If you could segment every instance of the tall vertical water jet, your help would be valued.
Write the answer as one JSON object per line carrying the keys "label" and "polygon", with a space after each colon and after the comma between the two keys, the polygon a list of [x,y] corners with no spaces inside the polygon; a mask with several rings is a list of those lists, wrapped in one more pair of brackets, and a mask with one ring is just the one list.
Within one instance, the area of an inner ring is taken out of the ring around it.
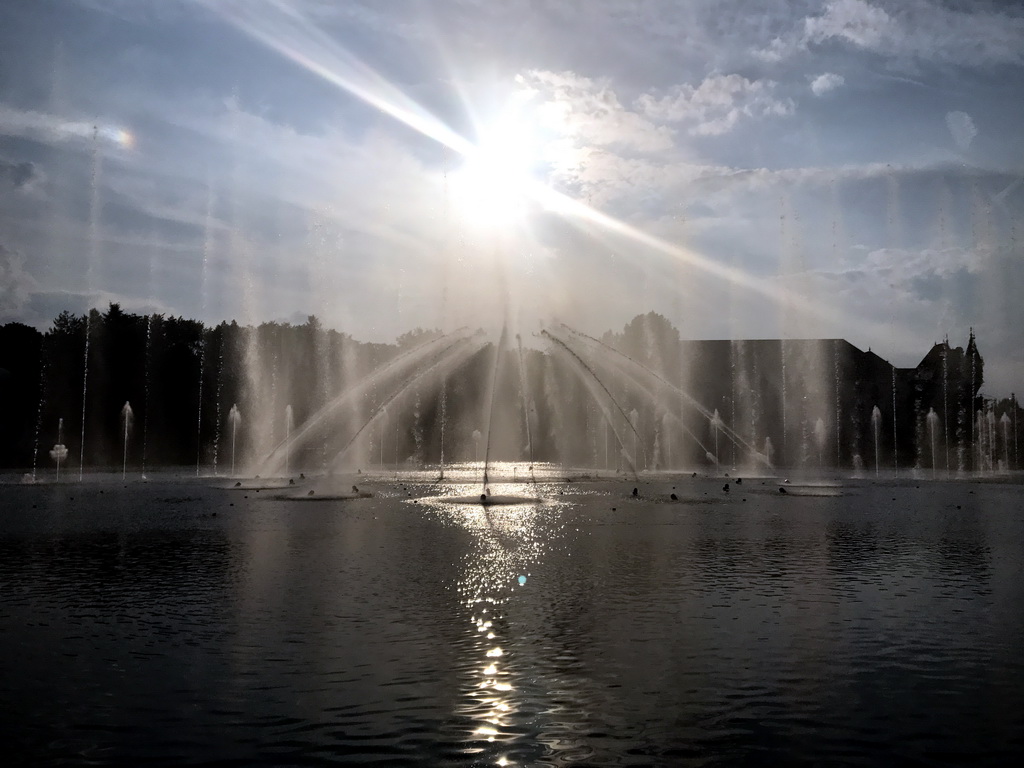
{"label": "tall vertical water jet", "polygon": [[444,481],[445,455],[445,434],[447,415],[447,376],[442,381],[439,394],[440,402],[440,452],[439,479]]}
{"label": "tall vertical water jet", "polygon": [[604,467],[606,471],[610,471],[609,460],[609,451],[610,433],[611,429],[610,424],[606,422],[604,431],[605,435],[604,446]]}
{"label": "tall vertical water jet", "polygon": [[519,371],[521,398],[527,443],[529,465],[532,469],[534,458],[532,432],[530,423],[529,400],[526,372],[521,338],[520,334],[516,334],[518,353]]}
{"label": "tall vertical water jet", "polygon": [[223,386],[223,337],[221,337],[218,348],[217,383],[215,401],[215,430],[213,452],[213,469],[214,475],[218,475],[219,448],[221,433],[221,398]]}
{"label": "tall vertical water jet", "polygon": [[823,419],[819,417],[815,422],[814,431],[815,440],[818,453],[818,463],[819,471],[823,470],[824,450],[827,439],[827,431]]}
{"label": "tall vertical water jet", "polygon": [[785,339],[781,339],[780,344],[781,374],[782,422],[782,439],[783,461],[788,461],[787,444],[787,434],[788,430],[787,421],[787,388],[786,365],[786,348]]}
{"label": "tall vertical water jet", "polygon": [[293,410],[291,405],[287,404],[285,410],[285,443],[286,447],[285,462],[285,471],[286,475],[290,474],[290,456],[291,434],[294,424]]}
{"label": "tall vertical water jet", "polygon": [[[635,464],[636,462],[638,445],[637,444],[638,436],[639,414],[636,408],[631,410],[629,417],[629,421],[632,428],[633,438],[633,458]],[[716,447],[716,466],[717,464],[717,445]]]}
{"label": "tall vertical water jet", "polygon": [[199,358],[199,373],[198,396],[197,419],[197,431],[196,435],[197,445],[196,472],[197,478],[200,474],[200,470],[202,451],[202,414],[203,392],[203,385],[205,362],[205,343],[201,328],[199,342],[195,351]]}
{"label": "tall vertical water jet", "polygon": [[1015,393],[1011,393],[1011,401],[1013,412],[1014,457],[1014,468],[1020,469],[1018,451],[1018,406]]}
{"label": "tall vertical water jet", "polygon": [[976,437],[974,451],[976,466],[976,471],[984,471],[985,459],[986,451],[984,445],[985,436],[984,431],[985,424],[984,417],[982,410],[978,409],[975,414],[975,418],[972,421],[973,431]]}
{"label": "tall vertical water jet", "polygon": [[[840,369],[839,346],[839,342],[833,342],[833,374],[835,406],[835,443],[836,447],[835,466],[840,467],[842,453],[841,449],[842,421],[842,416],[840,382]],[[855,449],[851,449],[852,452],[859,452]]]}
{"label": "tall vertical water jet", "polygon": [[714,435],[715,455],[714,457],[716,472],[720,472],[719,449],[719,432],[723,423],[719,413],[718,409],[715,409],[710,420],[710,424]]}
{"label": "tall vertical water jet", "polygon": [[233,477],[235,473],[236,441],[237,429],[241,422],[241,415],[239,410],[237,404],[233,404],[229,411],[228,418],[231,431],[231,473]]}
{"label": "tall vertical water jet", "polygon": [[895,364],[891,368],[891,386],[893,417],[893,464],[894,474],[898,474],[899,467],[898,462],[898,441],[897,418],[896,372]]}
{"label": "tall vertical water jet", "polygon": [[[734,354],[735,350],[734,345],[730,344],[730,427],[736,431],[737,425],[736,414],[737,386],[736,363]],[[731,461],[731,467],[734,472],[737,466],[736,442],[732,440]]]}
{"label": "tall vertical water jet", "polygon": [[948,362],[949,344],[947,335],[944,343],[942,352],[943,394],[943,440],[945,460],[945,468],[948,474],[949,468],[949,451],[948,428]]}
{"label": "tall vertical water jet", "polygon": [[871,422],[874,440],[875,468],[876,478],[879,474],[880,436],[880,429],[882,416],[879,408],[876,404],[872,409],[871,418]]}
{"label": "tall vertical water jet", "polygon": [[[204,238],[202,252],[201,272],[200,281],[201,308],[204,319],[206,314],[208,299],[208,266],[210,254],[212,250],[212,219],[213,197],[212,187],[208,182],[204,227]],[[197,352],[199,359],[198,401],[197,414],[197,447],[196,476],[199,477],[202,451],[202,428],[203,390],[205,370],[206,346],[205,328],[200,324],[199,331],[200,335]]]}
{"label": "tall vertical water jet", "polygon": [[1010,429],[1011,421],[1007,413],[1004,412],[999,420],[1002,427],[1004,447],[1004,470],[1010,470],[1010,454],[1009,450],[1010,438]]}
{"label": "tall vertical water jet", "polygon": [[[91,292],[94,268],[99,255],[99,227],[100,207],[99,196],[100,158],[98,136],[98,127],[94,126],[92,140],[92,167],[90,183],[89,262],[87,266],[86,283],[87,290]],[[91,310],[86,311],[83,373],[80,448],[80,467],[79,480],[83,480],[86,425],[86,414],[88,383],[91,328]]]}
{"label": "tall vertical water jet", "polygon": [[[971,387],[970,391],[971,403],[971,409],[974,410],[974,404],[976,400],[977,389],[976,384],[976,346],[974,342],[973,326],[970,330],[968,349],[970,353],[971,379]],[[975,419],[972,417],[970,440],[973,448],[972,453],[972,462],[980,459],[976,442],[977,438],[975,430]],[[980,461],[978,466],[974,467],[975,470],[980,469]]]}
{"label": "tall vertical water jet", "polygon": [[937,443],[938,425],[939,417],[931,407],[926,417],[927,426],[929,434],[931,446],[932,472],[932,476],[934,479],[936,475],[937,455]]}
{"label": "tall vertical water jet", "polygon": [[121,419],[123,430],[123,457],[122,480],[126,479],[126,470],[129,435],[132,428],[133,420],[133,412],[129,402],[127,400],[121,410]]}
{"label": "tall vertical water jet", "polygon": [[992,470],[995,470],[997,466],[997,458],[998,452],[996,432],[996,421],[994,409],[994,399],[988,406],[986,410],[986,424],[989,443],[988,445],[989,459],[989,465]]}
{"label": "tall vertical water jet", "polygon": [[503,324],[502,331],[498,342],[494,349],[494,359],[491,371],[486,401],[488,405],[486,415],[484,438],[484,451],[483,484],[486,489],[488,482],[488,473],[492,440],[492,427],[494,420],[495,396],[499,381],[499,372],[507,340],[507,324]]}
{"label": "tall vertical water jet", "polygon": [[144,359],[144,388],[143,421],[143,437],[141,463],[141,477],[146,480],[146,465],[148,442],[148,422],[150,398],[150,368],[152,325],[153,313],[147,314]]}
{"label": "tall vertical water jet", "polygon": [[37,416],[34,433],[32,457],[32,483],[37,481],[37,466],[40,436],[42,428],[43,414],[45,402],[48,360],[46,352],[47,348],[48,335],[43,338],[40,356],[40,373],[39,386],[40,396],[37,408]]}
{"label": "tall vertical water jet", "polygon": [[[398,479],[399,467],[399,449],[400,427],[400,418],[398,418],[402,411],[403,406],[401,400],[396,407],[396,417],[394,420],[394,437],[393,441],[394,453],[394,467],[396,480]],[[403,397],[401,394],[399,397]]]}
{"label": "tall vertical water jet", "polygon": [[59,418],[58,423],[58,429],[57,442],[49,452],[50,458],[56,462],[56,481],[59,482],[60,469],[61,461],[67,457],[68,453],[68,449],[63,443],[63,418]]}

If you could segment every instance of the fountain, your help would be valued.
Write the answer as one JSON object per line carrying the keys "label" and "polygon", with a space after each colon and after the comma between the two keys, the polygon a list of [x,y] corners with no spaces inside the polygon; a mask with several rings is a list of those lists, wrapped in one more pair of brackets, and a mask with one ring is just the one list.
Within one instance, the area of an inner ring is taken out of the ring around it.
{"label": "fountain", "polygon": [[203,443],[202,442],[202,414],[203,392],[203,384],[205,368],[205,351],[206,347],[205,340],[201,338],[193,350],[199,359],[198,396],[196,431],[196,477],[199,477],[200,471]]}
{"label": "fountain", "polygon": [[60,478],[60,470],[61,462],[68,457],[68,449],[63,443],[63,418],[58,419],[58,428],[57,443],[50,449],[49,454],[52,460],[56,461],[56,481],[59,482]]}
{"label": "fountain", "polygon": [[1004,412],[999,421],[1001,425],[1003,434],[1004,451],[1003,468],[1007,472],[1010,468],[1010,433],[1011,421],[1007,413]]}
{"label": "fountain", "polygon": [[121,410],[121,419],[123,430],[123,442],[122,481],[126,478],[127,457],[129,434],[132,428],[133,422],[133,412],[129,402],[127,400]]}
{"label": "fountain", "polygon": [[880,441],[880,430],[882,417],[880,410],[876,404],[872,409],[871,418],[871,422],[874,441],[875,475],[879,477]]}
{"label": "fountain", "polygon": [[288,404],[285,409],[285,474],[288,475],[291,473],[291,458],[290,454],[291,434],[294,424],[294,419],[292,406]]}
{"label": "fountain", "polygon": [[241,422],[241,414],[238,408],[237,404],[233,404],[229,411],[228,418],[231,431],[231,475],[235,476],[236,456],[236,441],[237,429]]}
{"label": "fountain", "polygon": [[815,421],[814,435],[818,453],[818,467],[820,472],[824,467],[823,456],[825,447],[827,440],[827,431],[823,419],[819,418]]}
{"label": "fountain", "polygon": [[936,477],[938,426],[939,418],[934,409],[929,409],[926,419],[927,427],[930,439],[932,471],[932,477]]}
{"label": "fountain", "polygon": [[710,425],[713,431],[715,451],[714,452],[714,458],[716,473],[720,473],[719,448],[719,433],[723,424],[718,409],[715,409],[710,420]]}

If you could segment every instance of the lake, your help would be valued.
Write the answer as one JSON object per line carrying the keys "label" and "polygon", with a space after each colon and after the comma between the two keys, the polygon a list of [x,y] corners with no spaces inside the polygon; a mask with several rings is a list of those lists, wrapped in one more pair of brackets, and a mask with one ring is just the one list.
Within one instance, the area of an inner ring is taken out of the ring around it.
{"label": "lake", "polygon": [[0,619],[7,764],[297,766],[332,764],[432,766],[939,765],[1003,765],[1024,755],[1024,491],[1021,479],[933,482],[908,478],[783,484],[778,478],[642,477],[638,482],[547,476],[536,484],[494,484],[491,495],[520,496],[521,504],[451,503],[481,493],[480,485],[429,482],[421,475],[387,479],[349,478],[367,498],[307,492],[305,481],[282,489],[163,474],[144,482],[107,475],[76,484],[0,485]]}

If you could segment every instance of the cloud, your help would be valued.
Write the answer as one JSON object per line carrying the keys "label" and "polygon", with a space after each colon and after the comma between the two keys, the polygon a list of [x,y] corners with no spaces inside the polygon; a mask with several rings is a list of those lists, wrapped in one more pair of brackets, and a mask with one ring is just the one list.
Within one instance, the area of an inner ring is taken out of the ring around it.
{"label": "cloud", "polygon": [[967,113],[960,111],[954,111],[946,114],[946,123],[953,138],[957,145],[962,151],[967,151],[973,139],[978,132],[971,117]]}
{"label": "cloud", "polygon": [[0,182],[5,182],[9,183],[16,189],[21,189],[29,186],[38,179],[40,175],[38,170],[34,164],[28,161],[16,162],[11,162],[0,158]]}
{"label": "cloud", "polygon": [[79,119],[72,119],[37,111],[20,109],[8,104],[0,103],[0,135],[12,136],[45,143],[84,142],[98,139],[106,143],[125,147],[131,145],[132,139],[131,135],[123,129],[100,121],[92,122]]}
{"label": "cloud", "polygon": [[804,22],[804,37],[806,41],[819,42],[834,37],[848,41],[860,47],[876,48],[885,42],[898,36],[897,24],[884,9],[873,6],[863,0],[834,0],[827,6],[824,15],[806,18]]}
{"label": "cloud", "polygon": [[688,84],[675,85],[664,96],[658,97],[652,94],[644,94],[637,101],[638,108],[650,119],[663,122],[688,124],[688,132],[692,135],[720,135],[731,131],[742,118],[791,115],[795,107],[790,99],[779,99],[773,95],[776,84],[769,80],[750,80],[738,74],[712,74],[695,87]]}
{"label": "cloud", "polygon": [[755,56],[766,62],[778,62],[815,46],[836,42],[858,49],[873,52],[892,60],[912,60],[978,67],[1005,64],[1024,65],[1024,16],[1000,10],[989,10],[973,5],[967,10],[928,0],[907,0],[873,3],[862,0],[831,0],[821,13],[806,16],[790,33],[777,36],[766,46],[756,51]]}
{"label": "cloud", "polygon": [[815,96],[821,96],[840,87],[845,84],[845,77],[834,73],[824,73],[811,80],[810,87]]}
{"label": "cloud", "polygon": [[24,267],[24,258],[16,251],[7,248],[0,243],[0,319],[19,317],[27,306],[30,295],[36,289],[36,282]]}
{"label": "cloud", "polygon": [[540,109],[542,122],[566,138],[574,139],[581,146],[611,147],[642,152],[657,152],[673,147],[672,130],[656,125],[641,115],[624,107],[607,80],[593,79],[568,71],[558,72],[531,70],[516,78],[520,85],[536,92],[542,103]]}

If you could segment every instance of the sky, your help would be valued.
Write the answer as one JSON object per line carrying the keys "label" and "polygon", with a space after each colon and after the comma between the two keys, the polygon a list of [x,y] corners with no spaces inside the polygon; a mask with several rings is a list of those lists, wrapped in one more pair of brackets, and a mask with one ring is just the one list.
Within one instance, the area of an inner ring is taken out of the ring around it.
{"label": "sky", "polygon": [[600,334],[652,309],[671,319],[684,338],[844,338],[901,366],[914,366],[935,341],[963,346],[973,326],[986,362],[986,394],[1004,396],[1024,388],[1024,4],[1013,2],[726,0],[504,0],[391,0],[28,0],[0,4],[0,319],[47,327],[58,313],[118,302],[127,310],[219,320],[304,322],[308,314],[361,340],[388,341],[415,327],[508,326],[527,340],[552,321]]}

